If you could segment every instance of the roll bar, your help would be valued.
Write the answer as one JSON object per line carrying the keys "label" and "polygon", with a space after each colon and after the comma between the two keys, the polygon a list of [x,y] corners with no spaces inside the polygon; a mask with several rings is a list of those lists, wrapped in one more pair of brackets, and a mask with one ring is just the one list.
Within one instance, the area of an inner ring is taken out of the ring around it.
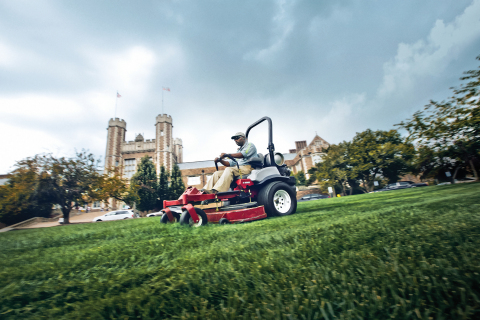
{"label": "roll bar", "polygon": [[272,122],[270,118],[266,116],[262,118],[256,121],[256,122],[249,126],[246,132],[246,138],[248,141],[248,135],[251,129],[266,120],[268,121],[269,138],[268,145],[268,149],[270,157],[270,166],[278,166],[275,162],[274,153],[275,150],[274,145],[272,139]]}

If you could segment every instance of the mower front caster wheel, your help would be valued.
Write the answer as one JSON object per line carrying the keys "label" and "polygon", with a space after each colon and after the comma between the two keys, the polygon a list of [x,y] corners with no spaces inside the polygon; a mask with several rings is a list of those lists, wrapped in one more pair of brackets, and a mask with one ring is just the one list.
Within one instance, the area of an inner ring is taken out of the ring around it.
{"label": "mower front caster wheel", "polygon": [[199,220],[196,224],[193,220],[188,210],[183,210],[183,211],[180,217],[180,224],[185,225],[197,227],[203,226],[207,224],[208,224],[208,219],[206,213],[202,210],[198,208],[194,208],[196,213],[199,218]]}
{"label": "mower front caster wheel", "polygon": [[167,214],[165,212],[162,216],[160,220],[160,223],[166,224],[169,223],[175,223],[179,221],[180,221],[180,214],[176,212],[171,211],[172,215],[174,219],[174,221],[170,221]]}
{"label": "mower front caster wheel", "polygon": [[219,225],[231,224],[230,223],[230,221],[226,218],[221,218],[218,223],[219,223]]}

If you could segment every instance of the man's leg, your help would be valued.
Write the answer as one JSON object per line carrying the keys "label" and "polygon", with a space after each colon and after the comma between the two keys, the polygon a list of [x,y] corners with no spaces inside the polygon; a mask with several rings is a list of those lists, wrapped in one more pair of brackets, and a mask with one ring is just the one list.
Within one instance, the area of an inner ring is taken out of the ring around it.
{"label": "man's leg", "polygon": [[205,190],[211,191],[212,190],[214,185],[215,185],[222,175],[224,171],[225,170],[220,170],[222,171],[216,171],[212,176],[207,182],[205,186],[202,188]]}
{"label": "man's leg", "polygon": [[[213,187],[216,191],[221,192],[226,192],[230,188],[230,184],[231,184],[235,176],[239,176],[240,174],[238,169],[235,165],[235,167],[227,167],[224,171],[220,178],[215,184]],[[246,166],[241,166],[240,169],[241,174],[244,175],[248,174],[252,171],[252,167],[248,165]]]}

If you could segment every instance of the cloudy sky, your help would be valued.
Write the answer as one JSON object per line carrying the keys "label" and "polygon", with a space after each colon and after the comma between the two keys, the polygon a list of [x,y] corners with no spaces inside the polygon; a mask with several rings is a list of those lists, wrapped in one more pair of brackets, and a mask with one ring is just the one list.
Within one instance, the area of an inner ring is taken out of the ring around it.
{"label": "cloudy sky", "polygon": [[[264,116],[273,119],[274,142],[277,151],[288,152],[297,140],[311,141],[316,132],[331,144],[351,139],[356,133],[368,129],[389,129],[423,107],[430,99],[443,100],[450,95],[449,87],[457,85],[463,71],[477,68],[479,62],[474,58],[480,54],[480,0],[410,0],[394,1],[366,0],[266,0],[222,1],[218,0],[94,1],[0,0],[0,132],[1,142],[0,173],[9,172],[16,161],[38,153],[51,152],[57,155],[73,155],[76,150],[87,149],[99,157],[104,158],[108,120],[116,115],[127,122],[127,140],[133,140],[136,133],[143,133],[146,138],[154,138],[155,116],[163,111],[173,116],[174,136],[183,139],[185,162],[212,159],[220,153],[234,150],[235,146],[229,137]],[[260,125],[252,134],[251,140],[263,154],[266,150],[266,125]],[[169,87],[171,92],[163,91],[161,87]],[[117,89],[122,97],[116,98]]]}

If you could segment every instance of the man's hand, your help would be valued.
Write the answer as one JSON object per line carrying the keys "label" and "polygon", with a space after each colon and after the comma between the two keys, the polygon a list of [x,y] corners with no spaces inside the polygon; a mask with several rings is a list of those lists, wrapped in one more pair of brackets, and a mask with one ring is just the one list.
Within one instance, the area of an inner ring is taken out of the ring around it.
{"label": "man's hand", "polygon": [[220,162],[222,160],[218,157],[216,157],[214,161],[216,163]]}
{"label": "man's hand", "polygon": [[224,155],[227,155],[227,153],[221,153],[220,158],[221,159],[222,159],[226,156]]}

